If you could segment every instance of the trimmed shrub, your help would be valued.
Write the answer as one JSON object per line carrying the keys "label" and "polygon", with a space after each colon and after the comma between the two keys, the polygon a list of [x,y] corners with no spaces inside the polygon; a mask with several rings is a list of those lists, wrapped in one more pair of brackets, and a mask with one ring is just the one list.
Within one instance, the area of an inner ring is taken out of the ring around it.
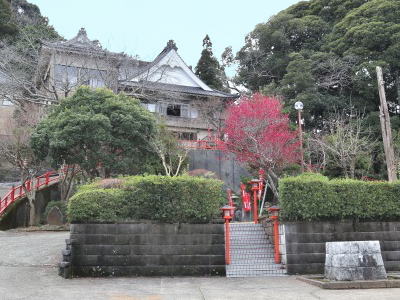
{"label": "trimmed shrub", "polygon": [[112,222],[126,220],[150,220],[168,223],[208,223],[219,213],[219,209],[225,200],[222,190],[222,181],[197,177],[183,176],[174,177],[162,176],[133,176],[131,177],[122,177],[121,189],[105,189],[96,183],[81,187],[78,193],[71,198],[67,213],[71,222]]}
{"label": "trimmed shrub", "polygon": [[292,221],[303,220],[341,220],[346,219],[369,220],[400,220],[400,182],[391,183],[385,182],[370,182],[347,179],[339,179],[331,180],[321,175],[312,174],[281,179],[279,184],[280,194],[281,215],[286,220]]}
{"label": "trimmed shrub", "polygon": [[116,189],[97,189],[93,188],[92,190],[84,189],[79,192],[69,199],[68,206],[68,218],[70,222],[84,223],[89,221],[94,222],[111,222],[123,220],[126,216],[125,204],[127,199],[127,194],[125,191]]}

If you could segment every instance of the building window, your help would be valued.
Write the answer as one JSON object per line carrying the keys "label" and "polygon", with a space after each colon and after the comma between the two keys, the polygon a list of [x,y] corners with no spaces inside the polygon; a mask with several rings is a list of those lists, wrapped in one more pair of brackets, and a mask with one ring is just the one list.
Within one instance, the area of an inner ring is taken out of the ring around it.
{"label": "building window", "polygon": [[197,140],[197,133],[193,132],[173,132],[174,135],[180,140],[191,140],[193,141]]}
{"label": "building window", "polygon": [[147,109],[151,112],[156,112],[156,105],[152,103],[148,103],[147,105]]}
{"label": "building window", "polygon": [[62,65],[55,65],[55,83],[57,87],[62,88],[69,88],[81,85],[87,85],[96,88],[105,86],[105,80],[106,72],[101,70],[91,69],[79,67]]}
{"label": "building window", "polygon": [[160,103],[157,103],[155,111],[156,111],[161,115],[165,116],[178,117],[189,118],[189,113],[190,113],[189,109],[189,105],[185,104],[179,104],[163,102],[158,102]]}
{"label": "building window", "polygon": [[194,118],[192,119],[198,118],[198,111],[197,109],[192,107],[190,110],[190,118]]}
{"label": "building window", "polygon": [[0,100],[1,105],[6,106],[11,106],[14,104],[10,101],[5,99],[1,101]]}
{"label": "building window", "polygon": [[153,113],[156,112],[156,104],[152,103],[141,103],[142,106],[148,110],[148,111]]}
{"label": "building window", "polygon": [[184,140],[197,140],[197,133],[191,132],[180,132],[179,135],[179,139]]}
{"label": "building window", "polygon": [[166,111],[168,116],[172,116],[179,117],[181,116],[181,105],[173,105],[171,104],[167,106],[167,111]]}
{"label": "building window", "polygon": [[68,88],[72,87],[76,85],[78,80],[78,68],[71,66],[59,65],[55,65],[54,80],[57,87],[62,88]]}

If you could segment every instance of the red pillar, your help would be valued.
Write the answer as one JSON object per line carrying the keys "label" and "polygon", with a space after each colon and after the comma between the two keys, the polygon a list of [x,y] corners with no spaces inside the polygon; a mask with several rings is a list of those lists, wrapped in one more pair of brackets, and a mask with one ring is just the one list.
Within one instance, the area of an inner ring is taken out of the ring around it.
{"label": "red pillar", "polygon": [[270,217],[273,222],[273,231],[274,249],[274,260],[276,264],[280,264],[281,260],[279,245],[279,212],[280,208],[275,206],[276,207],[271,207],[267,210],[270,212],[271,216],[272,217]]}
{"label": "red pillar", "polygon": [[229,265],[231,260],[230,255],[230,228],[229,223],[232,218],[230,214],[230,212],[234,208],[228,205],[223,206],[221,209],[223,213],[223,217],[225,221],[225,260],[227,265]]}
{"label": "red pillar", "polygon": [[229,220],[227,219],[225,219],[225,254],[226,264],[229,265],[231,261],[230,254],[230,231]]}
{"label": "red pillar", "polygon": [[257,190],[254,190],[253,193],[253,215],[254,223],[257,224],[258,222],[258,207]]}
{"label": "red pillar", "polygon": [[280,259],[279,242],[279,223],[278,216],[273,216],[272,218],[274,222],[274,229],[273,227],[274,233],[274,257],[275,263],[279,264],[280,263]]}

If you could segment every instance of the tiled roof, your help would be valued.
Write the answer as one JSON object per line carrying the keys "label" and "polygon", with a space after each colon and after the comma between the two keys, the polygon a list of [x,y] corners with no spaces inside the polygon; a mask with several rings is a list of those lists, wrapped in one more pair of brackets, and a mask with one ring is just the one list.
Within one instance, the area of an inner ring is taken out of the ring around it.
{"label": "tiled roof", "polygon": [[240,96],[237,94],[231,94],[220,91],[214,90],[210,91],[204,90],[199,87],[195,87],[179,85],[171,84],[160,83],[147,81],[136,82],[128,81],[122,81],[118,84],[123,87],[133,87],[149,89],[153,90],[166,91],[184,93],[195,95],[210,96],[226,98],[237,98]]}
{"label": "tiled roof", "polygon": [[83,51],[104,52],[108,52],[107,50],[103,49],[99,41],[95,40],[90,40],[87,36],[86,30],[83,28],[81,28],[78,33],[75,37],[67,41],[45,42],[43,42],[44,45],[56,48],[69,49],[74,49],[78,51]]}

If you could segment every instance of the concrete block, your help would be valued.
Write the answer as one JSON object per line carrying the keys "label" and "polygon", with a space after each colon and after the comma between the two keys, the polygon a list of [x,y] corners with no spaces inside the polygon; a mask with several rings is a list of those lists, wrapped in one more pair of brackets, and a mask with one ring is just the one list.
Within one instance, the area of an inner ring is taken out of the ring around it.
{"label": "concrete block", "polygon": [[400,269],[400,260],[398,261],[384,261],[384,265],[386,270],[389,271],[399,271]]}
{"label": "concrete block", "polygon": [[150,229],[152,224],[142,224],[138,223],[140,224],[116,224],[117,228],[117,233],[120,234],[145,234],[151,232]]}
{"label": "concrete block", "polygon": [[111,245],[115,244],[116,239],[116,235],[95,234],[94,234],[86,234],[84,237],[84,243],[87,244],[96,244],[107,245]]}
{"label": "concrete block", "polygon": [[71,261],[73,266],[95,266],[99,265],[99,255],[73,255]]}
{"label": "concrete block", "polygon": [[291,275],[302,274],[323,274],[324,272],[324,263],[319,263],[299,264],[294,264],[288,263],[286,266],[287,270],[287,274]]}
{"label": "concrete block", "polygon": [[115,234],[117,229],[117,225],[115,224],[71,224],[70,226],[70,230],[72,234]]}
{"label": "concrete block", "polygon": [[386,279],[386,273],[380,251],[379,241],[353,241],[351,242],[326,242],[325,276],[327,279],[340,281],[345,280],[367,280]]}
{"label": "concrete block", "polygon": [[383,259],[386,261],[400,261],[400,251],[383,251],[382,254]]}
{"label": "concrete block", "polygon": [[380,242],[382,254],[386,251],[399,251],[400,249],[400,241],[389,241],[381,240],[380,238]]}
{"label": "concrete block", "polygon": [[101,255],[100,257],[99,255],[97,262],[99,266],[127,266],[131,265],[130,257],[125,255]]}
{"label": "concrete block", "polygon": [[294,254],[315,253],[325,253],[325,244],[324,242],[318,243],[290,243],[288,238],[286,238],[286,253],[289,254]]}
{"label": "concrete block", "polygon": [[322,265],[325,261],[325,254],[323,253],[307,253],[303,254],[286,254],[287,264],[298,264],[317,263],[322,263]]}

